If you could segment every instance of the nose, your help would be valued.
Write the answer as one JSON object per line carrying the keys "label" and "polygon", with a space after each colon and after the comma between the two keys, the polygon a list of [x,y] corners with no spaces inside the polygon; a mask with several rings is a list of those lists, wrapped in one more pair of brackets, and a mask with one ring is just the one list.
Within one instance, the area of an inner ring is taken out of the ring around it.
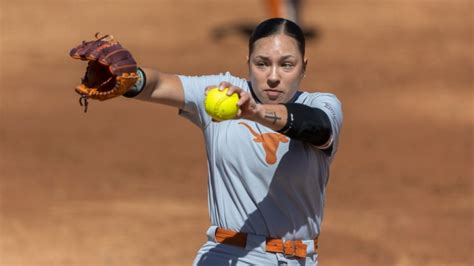
{"label": "nose", "polygon": [[267,83],[269,87],[273,88],[277,86],[280,82],[280,78],[277,72],[277,68],[275,67],[273,67],[267,78]]}

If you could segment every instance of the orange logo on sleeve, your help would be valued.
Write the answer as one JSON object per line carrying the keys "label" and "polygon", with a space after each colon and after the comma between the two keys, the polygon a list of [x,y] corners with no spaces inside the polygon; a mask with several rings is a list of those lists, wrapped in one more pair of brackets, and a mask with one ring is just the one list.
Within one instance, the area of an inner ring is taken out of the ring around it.
{"label": "orange logo on sleeve", "polygon": [[285,143],[289,141],[287,137],[279,133],[267,133],[259,134],[253,130],[250,126],[243,122],[238,122],[247,128],[254,137],[254,141],[258,143],[262,143],[266,155],[265,159],[268,164],[274,164],[276,161],[276,155],[278,148],[280,142]]}

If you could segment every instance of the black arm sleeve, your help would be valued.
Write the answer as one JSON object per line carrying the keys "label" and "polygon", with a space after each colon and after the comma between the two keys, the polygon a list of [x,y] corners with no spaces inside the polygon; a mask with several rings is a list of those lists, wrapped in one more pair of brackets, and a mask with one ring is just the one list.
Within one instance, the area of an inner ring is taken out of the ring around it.
{"label": "black arm sleeve", "polygon": [[[294,103],[283,104],[287,109],[288,113],[288,117],[286,125],[282,129],[277,131],[293,139],[304,141],[320,147],[329,144],[332,137],[332,130],[329,118],[325,112],[320,109],[307,106],[302,104]],[[324,149],[331,148],[329,147],[324,147]]]}

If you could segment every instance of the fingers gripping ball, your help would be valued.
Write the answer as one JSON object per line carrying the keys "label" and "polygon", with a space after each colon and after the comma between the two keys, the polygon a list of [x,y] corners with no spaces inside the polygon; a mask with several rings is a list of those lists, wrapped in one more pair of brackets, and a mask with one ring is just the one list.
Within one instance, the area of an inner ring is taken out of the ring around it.
{"label": "fingers gripping ball", "polygon": [[84,76],[81,81],[81,84],[76,87],[76,92],[81,96],[80,100],[81,106],[84,98],[86,109],[87,111],[87,99],[90,98],[102,101],[122,95],[128,91],[130,87],[134,85],[138,79],[136,62],[129,51],[125,49],[110,35],[99,37],[97,32],[95,40],[86,42],[86,41],[71,49],[70,54],[71,58],[87,61],[88,65]]}
{"label": "fingers gripping ball", "polygon": [[205,99],[205,109],[208,114],[214,119],[218,121],[221,121],[235,118],[239,110],[237,104],[239,100],[239,97],[237,93],[233,93],[230,97],[226,94],[228,90],[227,88],[221,91],[217,87],[209,90]]}

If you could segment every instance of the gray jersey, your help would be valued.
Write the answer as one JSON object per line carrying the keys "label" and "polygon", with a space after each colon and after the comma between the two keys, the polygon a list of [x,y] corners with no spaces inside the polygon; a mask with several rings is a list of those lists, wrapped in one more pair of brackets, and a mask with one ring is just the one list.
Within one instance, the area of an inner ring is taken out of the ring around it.
{"label": "gray jersey", "polygon": [[301,93],[294,102],[318,108],[326,112],[332,124],[333,144],[331,153],[326,153],[310,144],[289,138],[255,122],[243,119],[225,121],[218,123],[211,121],[204,108],[204,91],[207,86],[218,85],[221,81],[226,81],[245,90],[250,91],[247,80],[227,74],[195,77],[179,76],[184,87],[185,105],[179,113],[202,129],[205,140],[208,163],[208,201],[211,224],[231,230],[277,238],[292,239],[312,239],[319,235],[322,218],[326,187],[328,181],[330,164],[337,150],[339,133],[342,123],[342,113],[340,103],[334,95],[326,93]]}

